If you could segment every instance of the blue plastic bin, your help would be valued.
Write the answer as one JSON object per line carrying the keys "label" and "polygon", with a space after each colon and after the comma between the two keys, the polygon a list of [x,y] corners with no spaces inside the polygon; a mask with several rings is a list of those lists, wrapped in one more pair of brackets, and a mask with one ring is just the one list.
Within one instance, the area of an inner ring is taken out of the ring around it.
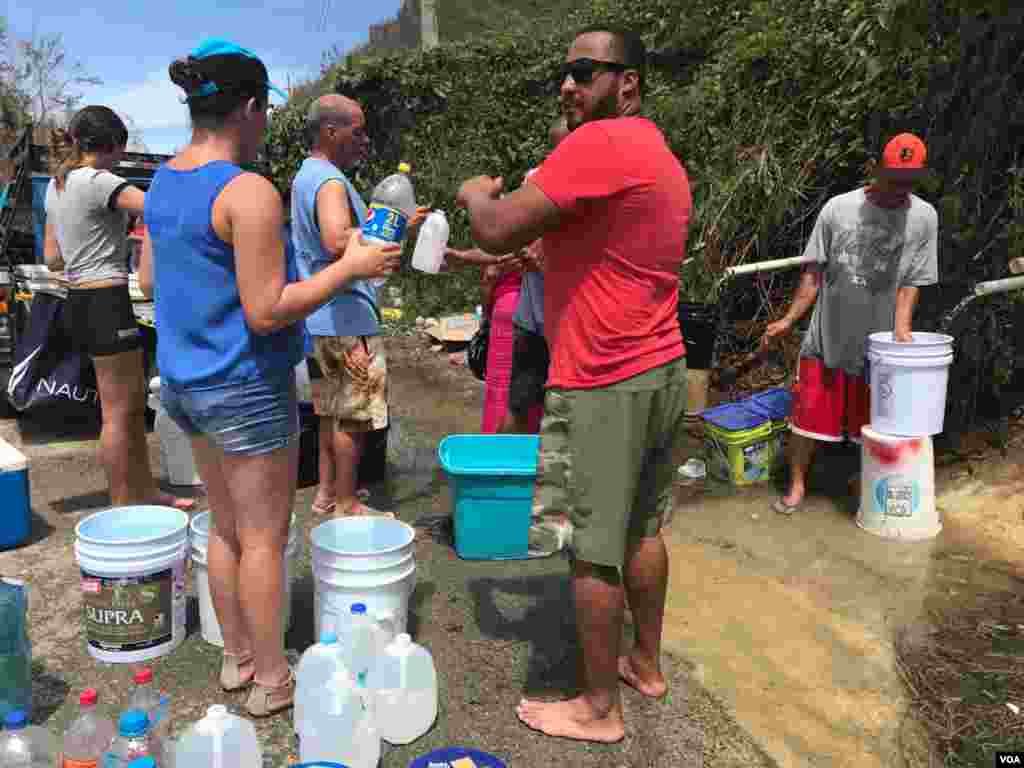
{"label": "blue plastic bin", "polygon": [[0,438],[0,497],[3,501],[0,508],[0,550],[16,547],[21,545],[28,539],[31,527],[31,513],[28,462],[25,456],[4,440]]}
{"label": "blue plastic bin", "polygon": [[723,430],[734,432],[753,429],[770,420],[767,416],[759,414],[751,410],[745,402],[734,402],[717,406],[706,410],[701,413],[701,419]]}
{"label": "blue plastic bin", "polygon": [[535,435],[492,435],[466,434],[447,436],[441,443],[438,450],[439,461],[449,480],[456,552],[463,559],[477,560],[526,558],[539,448],[539,437]]}
{"label": "blue plastic bin", "polygon": [[450,764],[461,758],[470,758],[480,768],[506,768],[506,764],[495,756],[477,750],[458,747],[450,747],[435,751],[416,759],[410,764],[409,768],[427,768],[431,766]]}

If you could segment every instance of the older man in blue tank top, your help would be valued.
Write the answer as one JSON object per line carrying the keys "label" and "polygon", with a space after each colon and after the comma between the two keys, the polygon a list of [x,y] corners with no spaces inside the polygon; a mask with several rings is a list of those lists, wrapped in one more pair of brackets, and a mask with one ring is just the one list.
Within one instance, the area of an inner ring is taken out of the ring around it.
{"label": "older man in blue tank top", "polygon": [[[315,514],[380,514],[360,503],[357,496],[357,469],[368,433],[388,426],[386,357],[380,335],[376,290],[370,281],[356,281],[306,319],[306,330],[312,339],[314,356],[310,361],[315,411],[320,418],[320,486],[312,506]],[[315,101],[307,114],[306,128],[311,150],[293,181],[291,206],[292,238],[300,279],[307,279],[343,255],[352,229],[363,225],[368,207],[343,171],[355,168],[366,159],[370,144],[363,111],[355,101],[338,95],[326,95]]]}

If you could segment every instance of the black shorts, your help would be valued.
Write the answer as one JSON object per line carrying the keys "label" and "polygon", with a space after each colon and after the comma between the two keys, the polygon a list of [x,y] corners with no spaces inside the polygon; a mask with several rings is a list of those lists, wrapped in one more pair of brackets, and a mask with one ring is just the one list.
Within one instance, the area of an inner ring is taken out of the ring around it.
{"label": "black shorts", "polygon": [[69,289],[65,307],[66,328],[75,349],[81,353],[93,357],[103,357],[131,351],[142,347],[142,335],[133,310],[128,285],[90,289]]}
{"label": "black shorts", "polygon": [[525,415],[531,408],[543,404],[550,359],[548,345],[544,336],[521,328],[517,326],[515,330],[511,376],[509,388],[508,410],[518,415]]}

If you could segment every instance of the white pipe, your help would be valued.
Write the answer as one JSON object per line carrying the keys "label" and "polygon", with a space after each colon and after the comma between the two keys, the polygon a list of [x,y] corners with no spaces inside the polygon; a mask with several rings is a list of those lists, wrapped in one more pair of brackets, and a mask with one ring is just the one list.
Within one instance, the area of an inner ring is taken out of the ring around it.
{"label": "white pipe", "polygon": [[724,273],[728,277],[769,271],[773,271],[795,267],[816,261],[813,257],[800,256],[790,258],[758,262],[727,268]]}
{"label": "white pipe", "polygon": [[974,288],[974,295],[981,296],[996,294],[1020,289],[1024,289],[1024,276],[1019,277],[1009,278],[984,282],[976,284]]}

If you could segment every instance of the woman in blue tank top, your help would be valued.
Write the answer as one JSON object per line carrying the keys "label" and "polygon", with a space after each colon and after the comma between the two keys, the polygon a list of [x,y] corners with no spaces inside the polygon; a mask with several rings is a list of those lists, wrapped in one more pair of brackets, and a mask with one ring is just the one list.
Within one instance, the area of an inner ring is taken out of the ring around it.
{"label": "woman in blue tank top", "polygon": [[342,258],[307,281],[294,282],[282,237],[283,209],[280,195],[267,179],[238,167],[257,158],[266,127],[269,83],[265,66],[253,53],[227,41],[212,38],[169,68],[171,80],[185,90],[193,127],[192,142],[155,174],[145,202],[146,235],[140,267],[140,288],[154,296],[162,402],[169,415],[191,437],[194,457],[208,492],[213,521],[209,545],[209,578],[212,598],[225,643],[220,682],[226,691],[252,686],[246,706],[251,715],[263,716],[291,707],[295,682],[283,649],[284,554],[296,487],[298,418],[293,368],[303,355],[300,321],[354,280],[385,276],[397,268],[399,249],[368,247],[355,235]]}

